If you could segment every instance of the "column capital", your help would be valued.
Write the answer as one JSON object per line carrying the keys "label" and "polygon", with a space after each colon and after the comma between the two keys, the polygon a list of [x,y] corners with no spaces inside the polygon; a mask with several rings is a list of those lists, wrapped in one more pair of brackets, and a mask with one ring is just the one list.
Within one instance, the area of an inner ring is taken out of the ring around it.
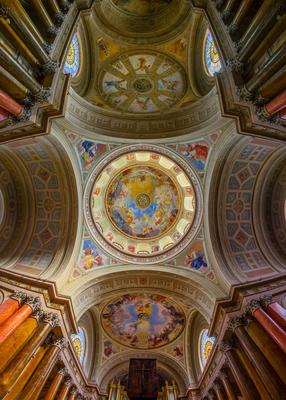
{"label": "column capital", "polygon": [[226,369],[222,369],[220,372],[219,377],[224,380],[225,379],[229,379]]}
{"label": "column capital", "polygon": [[71,377],[69,376],[65,378],[64,383],[67,387],[68,386],[72,384],[72,382],[73,382]]}
{"label": "column capital", "polygon": [[213,385],[215,390],[221,390],[222,389],[222,385],[220,381],[219,380],[215,380],[214,385]]}
{"label": "column capital", "polygon": [[235,316],[237,317],[233,317],[230,321],[229,319],[228,326],[227,324],[229,330],[233,331],[240,326],[244,326],[245,325],[245,321],[243,317],[241,316]]}
{"label": "column capital", "polygon": [[39,324],[43,319],[44,315],[44,311],[40,309],[39,309],[35,311],[34,311],[31,316],[32,318],[36,319],[36,320]]}
{"label": "column capital", "polygon": [[56,372],[59,374],[63,376],[67,375],[68,371],[67,368],[63,367],[61,368]]}
{"label": "column capital", "polygon": [[55,313],[49,313],[45,312],[43,318],[43,322],[49,323],[52,327],[60,326],[60,321],[58,315]]}
{"label": "column capital", "polygon": [[239,57],[235,57],[226,61],[228,62],[226,63],[227,67],[230,71],[239,72],[243,72],[244,68],[244,64],[237,58]]}
{"label": "column capital", "polygon": [[65,348],[67,348],[67,341],[63,338],[55,338],[57,339],[53,340],[52,345],[56,346],[57,347],[61,350]]}
{"label": "column capital", "polygon": [[10,294],[10,298],[13,299],[17,300],[21,306],[22,305],[25,303],[27,296],[27,294],[23,292],[19,291],[15,291],[11,296]]}
{"label": "column capital", "polygon": [[30,306],[34,312],[41,309],[42,304],[41,303],[40,297],[27,296],[25,303],[26,304]]}
{"label": "column capital", "polygon": [[271,295],[268,295],[264,296],[259,299],[260,301],[261,306],[265,309],[271,304],[274,302],[273,297]]}
{"label": "column capital", "polygon": [[240,87],[238,87],[236,88],[236,92],[241,101],[252,102],[255,97],[255,94],[248,90],[246,86],[244,85]]}
{"label": "column capital", "polygon": [[9,7],[1,5],[0,6],[0,17],[4,17],[5,19],[8,18],[10,11]]}
{"label": "column capital", "polygon": [[65,18],[65,14],[61,12],[57,12],[59,13],[55,14],[55,20],[57,25],[62,25],[63,22]]}
{"label": "column capital", "polygon": [[261,306],[259,299],[258,301],[258,299],[254,299],[250,301],[249,301],[246,307],[246,312],[247,314],[251,314],[252,315],[255,311],[256,310],[262,307]]}
{"label": "column capital", "polygon": [[70,390],[70,394],[73,395],[74,395],[78,394],[78,390],[76,386],[72,386]]}
{"label": "column capital", "polygon": [[234,347],[233,341],[229,340],[223,340],[220,345],[219,348],[221,352],[226,353],[228,351],[232,350]]}
{"label": "column capital", "polygon": [[256,115],[257,115],[259,120],[263,122],[267,122],[271,124],[279,124],[279,116],[276,114],[271,114],[269,113],[264,105],[260,105],[256,107]]}

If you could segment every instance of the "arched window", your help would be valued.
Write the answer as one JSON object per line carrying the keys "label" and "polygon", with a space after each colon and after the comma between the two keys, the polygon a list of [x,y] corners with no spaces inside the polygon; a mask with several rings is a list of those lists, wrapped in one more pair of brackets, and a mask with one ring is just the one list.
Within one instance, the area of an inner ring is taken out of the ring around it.
{"label": "arched window", "polygon": [[84,359],[86,343],[85,336],[83,329],[80,326],[79,328],[79,333],[77,334],[72,334],[70,338],[71,340],[77,355],[81,364],[83,363]]}
{"label": "arched window", "polygon": [[70,44],[69,49],[64,66],[64,72],[70,74],[74,78],[77,74],[79,70],[80,62],[80,50],[79,46],[78,33],[75,33],[72,39]]}
{"label": "arched window", "polygon": [[201,370],[203,370],[211,353],[215,341],[215,337],[212,337],[208,336],[208,331],[207,329],[203,329],[200,335],[199,340],[199,350],[198,348],[199,355],[199,359]]}
{"label": "arched window", "polygon": [[220,71],[222,67],[221,59],[219,53],[215,44],[214,39],[210,31],[208,30],[207,30],[205,39],[204,54],[204,58],[207,75],[214,76],[214,74]]}

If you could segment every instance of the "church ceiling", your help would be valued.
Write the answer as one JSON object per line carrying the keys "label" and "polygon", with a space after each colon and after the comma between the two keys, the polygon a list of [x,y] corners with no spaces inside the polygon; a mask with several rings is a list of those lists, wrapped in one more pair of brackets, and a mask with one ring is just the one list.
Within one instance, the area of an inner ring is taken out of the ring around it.
{"label": "church ceiling", "polygon": [[[73,133],[69,132],[68,137],[76,154],[82,177],[82,184],[85,188],[89,179],[91,186],[90,194],[95,193],[96,186],[95,180],[104,172],[101,167],[101,160],[107,160],[107,169],[112,176],[95,198],[96,207],[95,211],[104,210],[104,222],[108,221],[113,233],[120,234],[127,242],[130,250],[134,250],[134,243],[131,249],[132,241],[137,245],[140,241],[144,243],[152,241],[158,246],[158,239],[165,231],[169,236],[170,228],[174,230],[174,222],[164,216],[165,225],[160,224],[159,237],[156,233],[154,237],[140,238],[141,230],[138,234],[137,229],[143,229],[140,223],[134,230],[134,239],[130,235],[128,224],[122,225],[122,219],[117,216],[113,219],[107,207],[114,208],[116,205],[121,213],[121,202],[125,200],[124,196],[120,201],[118,196],[109,197],[108,193],[113,190],[114,186],[121,178],[131,180],[135,177],[135,184],[139,172],[145,170],[145,176],[149,176],[149,169],[154,168],[145,161],[136,161],[134,153],[130,160],[126,160],[126,154],[124,157],[126,164],[111,171],[109,164],[115,161],[116,152],[122,152],[122,145],[111,143],[100,143]],[[105,241],[96,240],[86,222],[82,237],[82,241],[79,255],[70,276],[71,281],[102,268],[109,268],[126,263],[117,256],[118,247],[110,253]],[[197,177],[199,185],[203,190],[209,157],[219,135],[212,134],[206,137],[188,142],[167,145],[159,148],[161,152],[169,149],[171,155],[175,156],[179,159],[183,158],[188,166],[192,168],[193,174]],[[161,263],[173,268],[179,267],[202,275],[215,282],[216,278],[205,249],[203,229],[199,229],[186,249],[182,249],[177,256],[173,256],[168,260],[162,259]],[[142,196],[142,202],[148,196],[154,196],[154,188],[160,192],[161,182],[155,174],[155,181],[149,182],[153,174],[146,181],[139,179],[139,185],[132,184],[124,190],[131,195],[130,212],[135,207],[139,213],[139,220],[144,219],[144,210],[149,209],[137,207],[136,202],[132,202],[132,197]],[[171,170],[167,169],[165,177],[170,184],[170,192],[173,196],[172,190],[177,191],[178,183],[169,177]],[[158,153],[154,153],[155,157],[154,164],[160,174],[163,172]],[[172,206],[169,211],[176,208],[175,221],[182,215],[177,206]],[[160,195],[155,206],[161,209]],[[97,169],[100,174],[95,174],[96,178],[90,178]],[[88,208],[90,203],[88,194],[86,198]],[[94,230],[94,221],[91,216],[90,221]],[[156,227],[156,223],[152,222],[149,227]],[[128,215],[124,212],[123,217],[128,220]],[[109,162],[106,158],[114,153]],[[172,203],[174,197],[170,197],[170,206]],[[143,197],[141,188],[146,191]],[[178,202],[182,203],[182,194]],[[146,168],[148,168],[148,174],[146,174]],[[168,215],[168,209],[164,214]],[[146,237],[151,233],[145,233]],[[134,256],[134,252],[128,255]],[[150,212],[155,211],[150,208]],[[147,222],[149,217],[147,212]]]}

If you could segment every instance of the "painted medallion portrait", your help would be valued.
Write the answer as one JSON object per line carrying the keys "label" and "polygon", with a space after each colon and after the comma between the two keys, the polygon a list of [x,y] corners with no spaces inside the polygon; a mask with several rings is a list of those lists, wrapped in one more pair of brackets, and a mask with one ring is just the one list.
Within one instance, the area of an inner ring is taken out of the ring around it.
{"label": "painted medallion portrait", "polygon": [[107,304],[104,308],[101,315],[101,322],[104,329],[109,336],[123,345],[141,349],[148,349],[157,348],[169,344],[181,334],[185,325],[185,316],[183,311],[177,304],[163,296],[154,294],[126,294],[116,299],[111,303]]}

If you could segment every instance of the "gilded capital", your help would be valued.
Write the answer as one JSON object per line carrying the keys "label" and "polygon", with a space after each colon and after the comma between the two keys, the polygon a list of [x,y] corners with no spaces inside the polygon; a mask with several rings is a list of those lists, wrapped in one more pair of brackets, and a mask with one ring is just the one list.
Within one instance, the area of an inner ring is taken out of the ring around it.
{"label": "gilded capital", "polygon": [[268,295],[264,296],[259,299],[260,301],[261,306],[265,309],[271,304],[274,302],[273,297],[271,295]]}
{"label": "gilded capital", "polygon": [[254,299],[252,300],[247,304],[246,311],[249,314],[253,314],[257,309],[261,308],[261,305],[259,300],[258,299]]}
{"label": "gilded capital", "polygon": [[18,301],[20,305],[23,305],[25,302],[27,298],[27,294],[23,292],[19,291],[16,291],[9,297]]}

